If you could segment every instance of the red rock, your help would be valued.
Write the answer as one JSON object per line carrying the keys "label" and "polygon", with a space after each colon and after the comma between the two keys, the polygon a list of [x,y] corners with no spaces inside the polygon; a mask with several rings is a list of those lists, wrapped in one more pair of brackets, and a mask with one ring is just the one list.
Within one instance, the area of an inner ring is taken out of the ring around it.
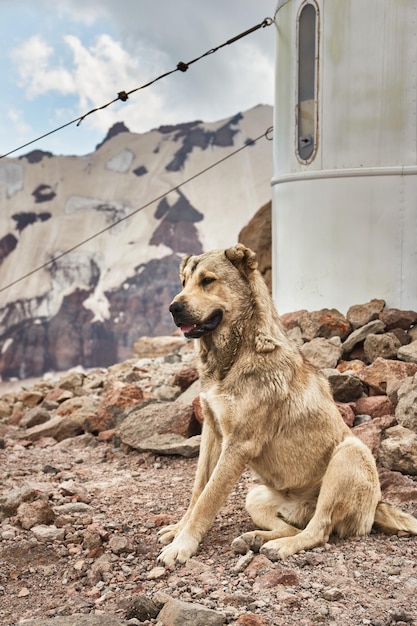
{"label": "red rock", "polygon": [[290,586],[298,584],[298,578],[296,572],[290,569],[275,568],[262,575],[258,576],[254,584],[253,589],[256,593],[267,589],[276,587],[278,585]]}
{"label": "red rock", "polygon": [[8,424],[14,426],[18,425],[25,414],[25,412],[24,411],[19,409],[15,409],[10,417],[7,421]]}
{"label": "red rock", "polygon": [[98,433],[98,438],[99,440],[105,442],[111,442],[115,434],[116,429],[110,429],[108,430],[102,431]]}
{"label": "red rock", "polygon": [[125,384],[115,380],[106,390],[101,397],[97,411],[87,416],[84,422],[86,431],[94,433],[113,429],[124,420],[126,410],[141,405],[144,399],[143,391],[137,385],[130,383]]}
{"label": "red rock", "polygon": [[73,397],[74,394],[70,390],[61,388],[62,387],[56,387],[47,393],[45,397],[45,401],[48,401],[61,403]]}
{"label": "red rock", "polygon": [[37,440],[33,443],[34,447],[43,448],[51,447],[55,445],[56,445],[57,441],[54,437],[48,436],[42,436]]}
{"label": "red rock", "polygon": [[371,451],[375,458],[377,456],[378,450],[381,440],[381,430],[373,421],[361,424],[352,428],[352,433],[360,439]]}
{"label": "red rock", "polygon": [[379,417],[386,415],[393,415],[395,412],[395,407],[386,395],[378,395],[376,396],[359,398],[355,403],[355,413],[358,415],[370,415],[372,418]]}
{"label": "red rock", "polygon": [[246,613],[239,616],[238,620],[237,620],[236,624],[240,626],[269,626],[269,621],[265,618],[259,615],[251,613]]}
{"label": "red rock", "polygon": [[250,579],[254,579],[257,575],[270,569],[273,567],[273,563],[264,555],[260,554],[256,554],[248,566],[245,570],[245,575]]}
{"label": "red rock", "polygon": [[417,371],[417,364],[399,361],[389,360],[381,358],[377,358],[373,363],[357,373],[359,378],[379,395],[386,395],[387,383],[390,379],[397,379],[401,380],[409,376],[413,376]]}
{"label": "red rock", "polygon": [[365,368],[366,364],[362,360],[358,359],[351,360],[346,360],[348,361],[342,360],[338,362],[337,368],[341,373],[345,373],[347,371],[358,372]]}
{"label": "red rock", "polygon": [[309,312],[304,309],[293,312],[287,313],[280,315],[281,322],[286,330],[290,330],[296,327],[299,327],[299,323],[300,317],[308,313]]}
{"label": "red rock", "polygon": [[189,388],[193,382],[199,378],[198,370],[194,367],[187,367],[189,368],[184,368],[177,372],[175,374],[173,378],[173,385],[180,387],[182,392]]}
{"label": "red rock", "polygon": [[175,516],[169,514],[161,513],[149,517],[148,521],[155,524],[156,527],[159,527],[171,524],[175,521]]}
{"label": "red rock", "polygon": [[396,419],[394,415],[385,415],[387,416],[377,417],[369,422],[361,424],[353,428],[351,431],[369,447],[375,457],[377,456],[379,447],[381,442],[382,433],[389,428],[397,424]]}
{"label": "red rock", "polygon": [[350,322],[336,309],[322,309],[322,310],[303,314],[300,318],[299,322],[304,340],[310,340],[316,337],[323,337],[328,338],[338,336],[343,340],[348,336],[351,330]]}
{"label": "red rock", "polygon": [[336,402],[336,404],[343,419],[346,424],[350,427],[352,427],[354,422],[355,416],[355,415],[354,411],[352,407],[352,403],[348,403]]}
{"label": "red rock", "polygon": [[385,468],[379,467],[378,470],[381,487],[384,499],[393,504],[398,505],[414,501],[417,502],[417,486],[415,481],[399,472],[390,470]]}

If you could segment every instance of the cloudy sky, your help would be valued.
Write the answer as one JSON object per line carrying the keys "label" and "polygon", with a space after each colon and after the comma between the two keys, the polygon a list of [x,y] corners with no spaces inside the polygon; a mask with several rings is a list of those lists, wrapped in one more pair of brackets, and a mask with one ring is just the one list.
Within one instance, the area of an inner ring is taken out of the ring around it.
{"label": "cloudy sky", "polygon": [[[253,26],[274,15],[277,0],[58,0],[0,0],[0,73],[2,80],[0,106],[0,155],[5,153],[113,99],[120,90],[129,91],[176,67],[179,61],[187,62]],[[273,103],[275,32],[273,26],[259,30],[192,65],[186,73],[178,72],[133,95],[124,103],[119,102],[85,119],[79,127],[74,124],[12,155],[18,156],[36,148],[59,154],[85,154],[92,151],[115,122],[123,121],[132,132],[144,132],[161,125],[198,119],[212,121],[224,118],[257,105]]]}

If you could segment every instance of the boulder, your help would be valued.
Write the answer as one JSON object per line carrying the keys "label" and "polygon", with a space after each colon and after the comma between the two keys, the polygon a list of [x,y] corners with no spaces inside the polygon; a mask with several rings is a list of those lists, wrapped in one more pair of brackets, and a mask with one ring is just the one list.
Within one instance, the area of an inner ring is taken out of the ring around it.
{"label": "boulder", "polygon": [[401,425],[390,427],[385,433],[386,438],[382,441],[379,449],[378,458],[379,463],[385,468],[401,472],[413,476],[417,476],[417,433]]}
{"label": "boulder", "polygon": [[225,617],[223,614],[208,608],[201,604],[184,602],[176,599],[171,599],[163,607],[158,616],[158,621],[164,626],[223,626],[225,622]]}
{"label": "boulder", "polygon": [[408,330],[411,326],[417,323],[417,312],[411,311],[402,310],[395,308],[391,308],[385,310],[380,313],[379,317],[386,327],[388,331],[396,328],[400,328],[404,330]]}
{"label": "boulder", "polygon": [[417,371],[417,364],[385,359],[379,357],[370,365],[359,372],[358,377],[378,395],[385,395],[387,390],[387,385],[388,381],[397,380],[402,380],[409,376],[414,375]]}
{"label": "boulder", "polygon": [[387,396],[383,395],[377,396],[363,397],[358,399],[355,403],[355,410],[356,414],[365,414],[369,415],[373,418],[380,417],[386,415],[392,415],[396,412],[394,406]]}
{"label": "boulder", "polygon": [[397,356],[400,360],[417,364],[417,341],[414,341],[409,344],[401,346],[397,352]]}
{"label": "boulder", "polygon": [[346,318],[336,309],[323,309],[319,311],[307,312],[301,315],[299,319],[299,325],[301,329],[304,341],[310,341],[316,337],[320,337],[329,338],[337,336],[344,340],[349,334],[351,329],[350,324]]}
{"label": "boulder", "polygon": [[371,333],[366,338],[364,342],[364,351],[367,362],[371,363],[379,357],[388,359],[392,358],[396,358],[398,350],[401,346],[401,342],[394,333],[375,334]]}
{"label": "boulder", "polygon": [[319,337],[315,338],[301,346],[301,351],[307,360],[318,369],[331,368],[335,368],[342,353],[342,345],[340,337],[336,336],[329,339]]}
{"label": "boulder", "polygon": [[364,389],[361,380],[355,376],[348,374],[342,374],[338,372],[337,374],[331,374],[327,377],[335,400],[342,403],[353,402],[362,396]]}
{"label": "boulder", "polygon": [[357,329],[350,334],[346,339],[343,344],[343,353],[350,353],[356,345],[364,341],[368,335],[372,334],[376,334],[384,332],[385,327],[384,323],[380,320],[375,320],[369,322],[365,325]]}
{"label": "boulder", "polygon": [[371,301],[366,303],[352,306],[348,309],[346,316],[351,325],[353,330],[355,330],[378,318],[385,306],[385,301],[382,299],[372,299]]}
{"label": "boulder", "polygon": [[37,525],[45,525],[52,524],[54,521],[56,516],[50,504],[45,498],[41,498],[32,502],[24,502],[20,504],[17,510],[17,516],[21,526],[25,529],[28,530]]}
{"label": "boulder", "polygon": [[59,415],[56,415],[47,422],[33,427],[27,430],[24,434],[24,438],[32,441],[36,441],[43,437],[52,437],[57,441],[61,441],[65,439],[74,437],[84,432],[84,430],[77,420],[75,420],[70,417],[63,417]]}
{"label": "boulder", "polygon": [[413,377],[407,378],[398,389],[397,394],[398,402],[395,411],[396,418],[399,424],[417,433],[417,373]]}
{"label": "boulder", "polygon": [[135,449],[139,452],[150,452],[159,455],[166,455],[171,456],[175,455],[189,458],[198,456],[200,448],[201,436],[197,435],[192,437],[186,438],[174,433],[167,433],[163,434],[156,434],[144,439],[139,443],[136,444]]}

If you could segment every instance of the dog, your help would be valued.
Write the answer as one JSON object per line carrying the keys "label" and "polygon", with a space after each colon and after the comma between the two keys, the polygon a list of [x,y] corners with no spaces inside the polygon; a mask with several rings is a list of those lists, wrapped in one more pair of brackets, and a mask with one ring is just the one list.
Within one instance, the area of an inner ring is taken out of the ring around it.
{"label": "dog", "polygon": [[182,290],[173,300],[169,308],[175,323],[187,337],[198,340],[201,389],[200,399],[204,417],[199,459],[190,504],[182,520],[159,531],[159,541],[165,545],[158,558],[159,562],[170,567],[184,562],[193,555],[231,491],[247,467],[253,470],[261,482],[247,493],[246,508],[258,530],[245,533],[232,542],[232,551],[243,554],[250,549],[263,553],[272,560],[283,559],[300,551],[323,545],[333,533],[342,538],[369,534],[373,526],[385,532],[417,534],[417,519],[395,507],[381,501],[381,493],[375,460],[367,446],[354,436],[343,420],[332,397],[327,379],[306,361],[296,345],[286,335],[265,283],[258,270],[255,252],[240,243],[228,249],[211,251],[198,256],[185,256],[180,267]]}

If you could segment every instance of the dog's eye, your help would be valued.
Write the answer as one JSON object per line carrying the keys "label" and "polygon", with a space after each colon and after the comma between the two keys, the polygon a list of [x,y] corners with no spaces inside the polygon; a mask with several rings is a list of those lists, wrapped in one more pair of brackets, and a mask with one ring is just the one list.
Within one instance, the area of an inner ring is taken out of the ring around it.
{"label": "dog's eye", "polygon": [[200,284],[201,284],[202,287],[205,287],[214,282],[216,279],[212,277],[206,277],[202,279]]}

